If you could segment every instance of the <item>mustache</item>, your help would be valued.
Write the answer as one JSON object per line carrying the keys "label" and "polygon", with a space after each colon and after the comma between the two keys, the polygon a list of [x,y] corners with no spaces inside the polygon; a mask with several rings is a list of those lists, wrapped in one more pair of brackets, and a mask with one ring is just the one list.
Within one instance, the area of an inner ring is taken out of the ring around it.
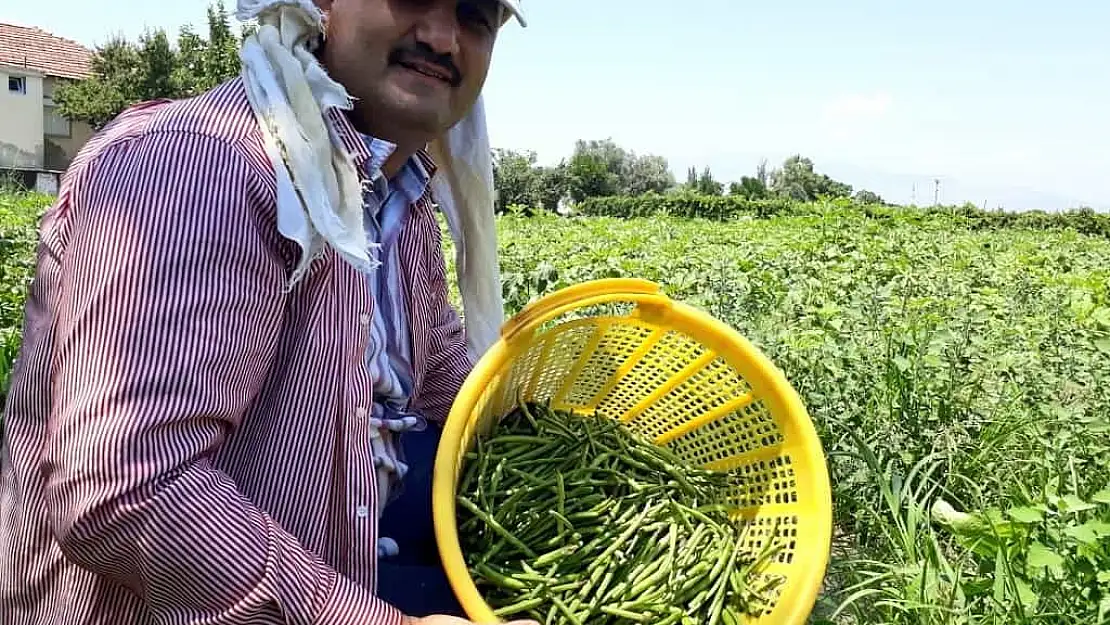
{"label": "mustache", "polygon": [[394,49],[388,57],[388,64],[399,64],[410,63],[414,61],[422,62],[437,67],[450,77],[450,84],[455,87],[460,86],[462,79],[461,72],[454,63],[450,54],[438,54],[425,44],[417,43],[409,47]]}

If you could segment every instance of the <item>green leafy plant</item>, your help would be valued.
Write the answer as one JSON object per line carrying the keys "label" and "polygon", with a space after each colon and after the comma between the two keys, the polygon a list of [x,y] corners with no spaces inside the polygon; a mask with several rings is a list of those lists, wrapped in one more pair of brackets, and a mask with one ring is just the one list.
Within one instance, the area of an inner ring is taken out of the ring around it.
{"label": "green leafy plant", "polygon": [[[686,200],[661,194],[619,199],[628,208],[609,214],[569,217],[511,206],[498,216],[502,285],[508,314],[564,286],[602,277],[639,277],[659,282],[670,296],[710,312],[748,337],[781,368],[801,395],[821,435],[832,477],[836,534],[826,585],[812,619],[813,623],[917,625],[1103,625],[1110,622],[1108,611],[1110,446],[1110,229],[1107,215],[1084,213],[998,215],[971,208],[923,209],[859,204],[848,199],[746,205],[727,216],[699,215],[680,205]],[[0,192],[0,356],[10,372],[21,339],[23,302],[32,272],[38,220],[51,198],[29,192]],[[689,200],[711,211],[730,196]],[[455,260],[449,236],[444,237],[449,276]],[[460,303],[453,280],[451,298]]]}
{"label": "green leafy plant", "polygon": [[1065,495],[1047,494],[1039,502],[1005,508],[993,507],[970,513],[958,511],[941,498],[933,506],[933,517],[956,538],[960,545],[978,556],[978,575],[965,584],[964,590],[969,596],[986,598],[1014,622],[1022,622],[1035,616],[1051,613],[1075,623],[1103,623],[1110,617],[1110,487],[1085,498],[1073,493]]}

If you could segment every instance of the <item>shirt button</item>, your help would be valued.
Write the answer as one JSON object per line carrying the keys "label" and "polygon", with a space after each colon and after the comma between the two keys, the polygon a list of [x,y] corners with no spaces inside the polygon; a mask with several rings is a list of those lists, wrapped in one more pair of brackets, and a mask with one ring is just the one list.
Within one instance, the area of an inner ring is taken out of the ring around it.
{"label": "shirt button", "polygon": [[364,326],[370,325],[371,321],[371,316],[366,313],[362,313],[359,317],[360,324]]}
{"label": "shirt button", "polygon": [[368,507],[364,505],[361,505],[356,508],[356,515],[360,518],[365,518],[369,516],[369,511]]}
{"label": "shirt button", "polygon": [[399,546],[396,541],[388,537],[381,537],[378,542],[378,553],[379,557],[386,558],[394,557],[399,555]]}
{"label": "shirt button", "polygon": [[366,408],[361,406],[356,409],[356,415],[359,420],[364,420],[368,417],[368,412]]}

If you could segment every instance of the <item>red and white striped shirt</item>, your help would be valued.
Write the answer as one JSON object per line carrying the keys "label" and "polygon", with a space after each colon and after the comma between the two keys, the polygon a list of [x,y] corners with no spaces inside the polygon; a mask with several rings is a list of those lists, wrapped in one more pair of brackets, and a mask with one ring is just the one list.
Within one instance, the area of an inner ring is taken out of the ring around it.
{"label": "red and white striped shirt", "polygon": [[[369,427],[372,385],[365,355],[374,306],[366,277],[329,250],[291,291],[285,289],[300,249],[276,230],[274,176],[242,86],[237,78],[197,98],[138,104],[91,140],[67,172],[58,197],[42,221],[37,273],[26,307],[25,341],[10,390],[0,481],[0,621],[5,625],[398,624],[402,614],[376,598],[377,490]],[[427,194],[413,206],[399,239],[415,377],[413,408],[442,421],[470,367],[461,322],[448,300],[442,242],[434,205]],[[359,164],[369,158],[368,150],[346,118],[335,116],[344,144]]]}

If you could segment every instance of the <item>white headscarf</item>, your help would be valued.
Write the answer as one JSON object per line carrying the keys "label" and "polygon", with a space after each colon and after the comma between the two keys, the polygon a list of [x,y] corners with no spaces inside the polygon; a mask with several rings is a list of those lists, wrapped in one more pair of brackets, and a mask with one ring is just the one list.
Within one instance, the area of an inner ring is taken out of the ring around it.
{"label": "white headscarf", "polygon": [[[378,246],[369,246],[363,227],[363,195],[356,165],[344,149],[325,113],[329,108],[352,110],[354,101],[343,86],[331,79],[310,48],[325,31],[324,15],[311,0],[238,0],[237,17],[241,20],[257,19],[259,31],[244,41],[241,51],[242,75],[250,103],[257,117],[277,179],[278,226],[282,234],[300,243],[303,255],[292,277],[295,285],[326,244],[361,271],[376,266]],[[470,114],[427,147],[437,166],[437,173],[431,182],[433,196],[447,220],[456,251],[456,273],[462,298],[468,348],[473,358],[478,358],[497,340],[504,315],[497,251],[496,225],[494,220],[492,163],[482,99],[480,95]]]}

